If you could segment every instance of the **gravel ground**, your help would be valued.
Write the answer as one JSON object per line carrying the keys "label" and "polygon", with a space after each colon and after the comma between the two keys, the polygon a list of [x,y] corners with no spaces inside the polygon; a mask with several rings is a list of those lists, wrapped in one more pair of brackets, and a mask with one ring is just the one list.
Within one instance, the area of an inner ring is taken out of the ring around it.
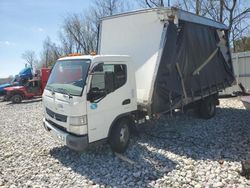
{"label": "gravel ground", "polygon": [[41,100],[25,101],[21,104],[12,104],[5,102],[0,102],[0,187],[197,187],[250,187],[250,181],[240,175],[241,166],[240,161],[250,157],[250,114],[237,99],[223,99],[215,117],[209,120],[198,119],[191,111],[189,115],[181,114],[173,117],[163,116],[157,121],[139,127],[140,135],[132,138],[129,148],[124,155],[136,163],[132,165],[116,157],[111,151],[108,145],[91,149],[81,154],[70,150],[51,138],[44,130],[42,126],[42,104]]}

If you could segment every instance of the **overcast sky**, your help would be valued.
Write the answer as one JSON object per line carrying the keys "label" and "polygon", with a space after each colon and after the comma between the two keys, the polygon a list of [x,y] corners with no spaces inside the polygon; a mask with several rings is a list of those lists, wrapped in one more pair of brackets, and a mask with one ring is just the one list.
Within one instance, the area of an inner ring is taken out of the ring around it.
{"label": "overcast sky", "polygon": [[39,56],[42,49],[42,42],[48,35],[54,42],[58,41],[57,36],[59,30],[65,17],[71,13],[79,13],[87,10],[91,1],[92,0],[0,0],[0,78],[17,74],[23,67],[24,69],[25,62],[21,57],[23,52],[27,50],[34,50],[37,56]]}

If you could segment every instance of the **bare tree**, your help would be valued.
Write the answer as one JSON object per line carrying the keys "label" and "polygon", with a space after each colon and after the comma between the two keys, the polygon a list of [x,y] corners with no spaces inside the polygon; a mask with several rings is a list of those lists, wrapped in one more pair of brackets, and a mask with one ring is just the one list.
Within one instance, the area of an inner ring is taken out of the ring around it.
{"label": "bare tree", "polygon": [[29,66],[33,69],[34,64],[35,64],[36,59],[35,52],[31,50],[29,50],[25,51],[22,55],[22,58],[26,61]]}
{"label": "bare tree", "polygon": [[100,20],[101,18],[123,12],[129,9],[129,4],[122,0],[94,0],[89,12],[90,13],[86,15],[86,19],[90,20],[91,24],[92,23],[94,34],[96,37],[96,46],[95,50],[97,51],[97,44]]}
{"label": "bare tree", "polygon": [[59,35],[59,37],[61,42],[61,46],[62,54],[69,54],[74,53],[74,49],[73,51],[74,48],[73,45],[74,47],[74,42],[72,38],[72,37],[67,36],[65,33],[60,32]]}
{"label": "bare tree", "polygon": [[235,51],[238,52],[250,51],[250,37],[243,37],[239,40],[236,40],[235,43],[235,49],[236,47]]}
{"label": "bare tree", "polygon": [[240,1],[234,0],[232,1],[226,1],[224,5],[225,6],[225,10],[227,10],[227,18],[228,26],[230,31],[230,35],[233,43],[233,48],[235,52],[235,41],[238,40],[244,36],[244,32],[248,30],[250,25],[249,21],[250,15],[250,8],[249,3],[247,7],[243,7]]}
{"label": "bare tree", "polygon": [[114,14],[118,13],[123,12],[125,7],[124,6],[124,1],[120,0],[94,0],[92,5],[91,8],[97,18],[100,19],[101,17],[114,15]]}
{"label": "bare tree", "polygon": [[153,7],[164,7],[164,1],[162,0],[145,0],[145,4],[146,3],[148,7],[152,8]]}
{"label": "bare tree", "polygon": [[217,21],[222,22],[228,25],[229,31],[229,37],[232,45],[235,50],[235,45],[234,41],[238,40],[244,36],[245,36],[248,31],[249,31],[250,23],[250,9],[249,2],[240,0],[176,0],[175,2],[177,6],[178,7],[188,11],[193,12],[202,16],[205,16]]}
{"label": "bare tree", "polygon": [[[176,6],[183,9],[188,11],[193,12],[199,15],[208,17],[217,21],[222,22],[228,25],[229,31],[229,37],[232,45],[235,50],[235,45],[234,41],[238,40],[245,35],[248,30],[249,32],[250,22],[249,23],[250,15],[250,9],[249,5],[246,1],[236,0],[176,0],[174,2]],[[160,7],[165,4],[163,1],[153,0],[144,0],[144,5],[151,8],[156,7]]]}
{"label": "bare tree", "polygon": [[96,49],[96,32],[93,27],[93,24],[87,19],[83,16],[78,14],[74,14],[67,17],[64,21],[63,27],[63,31],[61,34],[61,41],[63,45],[63,47],[62,48],[73,53],[77,53],[88,54]]}
{"label": "bare tree", "polygon": [[60,47],[56,46],[56,44],[51,41],[49,37],[47,37],[43,42],[43,51],[41,53],[41,58],[40,62],[38,66],[39,67],[45,66],[46,67],[52,66],[56,61],[62,54],[62,49]]}
{"label": "bare tree", "polygon": [[162,0],[137,0],[140,6],[145,7],[151,8],[158,7],[163,7],[167,5],[168,6],[170,6],[170,0],[168,0],[168,2],[166,5],[166,1]]}
{"label": "bare tree", "polygon": [[61,48],[65,54],[70,53],[74,53],[89,54],[89,53],[97,50],[98,29],[100,17],[109,16],[123,11],[125,6],[124,1],[120,0],[94,0],[91,7],[87,14],[81,15],[83,14],[73,14],[68,16],[64,21],[61,33],[60,32]]}

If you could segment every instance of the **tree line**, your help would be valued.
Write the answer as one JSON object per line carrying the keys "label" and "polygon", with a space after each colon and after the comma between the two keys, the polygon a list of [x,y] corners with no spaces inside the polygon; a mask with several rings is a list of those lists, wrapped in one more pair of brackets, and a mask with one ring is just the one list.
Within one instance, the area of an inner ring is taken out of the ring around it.
{"label": "tree line", "polygon": [[26,61],[29,66],[39,68],[42,66],[52,66],[58,58],[67,54],[76,53],[85,54],[89,54],[92,52],[97,50],[98,30],[100,18],[131,10],[135,7],[140,8],[150,8],[172,6],[194,13],[198,15],[207,17],[220,22],[224,23],[228,26],[229,30],[230,43],[232,47],[233,52],[245,51],[250,50],[250,42],[249,31],[250,21],[249,23],[250,15],[250,6],[247,1],[243,0],[138,0],[134,1],[130,0],[94,0],[86,13],[77,13],[69,15],[65,18],[62,24],[62,27],[58,35],[59,39],[59,43],[52,42],[49,36],[43,41],[43,48],[38,61],[34,51],[26,51],[21,55]]}

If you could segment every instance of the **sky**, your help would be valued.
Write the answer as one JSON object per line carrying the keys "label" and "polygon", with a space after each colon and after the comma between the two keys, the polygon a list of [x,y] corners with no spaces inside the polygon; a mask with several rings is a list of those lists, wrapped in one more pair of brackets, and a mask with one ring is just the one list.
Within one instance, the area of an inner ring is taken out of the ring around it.
{"label": "sky", "polygon": [[87,10],[91,3],[91,0],[0,0],[0,78],[18,74],[25,66],[25,61],[22,57],[22,54],[27,50],[34,50],[38,59],[42,48],[43,41],[48,35],[54,43],[58,41],[57,36],[64,19],[68,15],[74,13],[80,13]]}
{"label": "sky", "polygon": [[[25,61],[22,57],[22,55],[25,51],[30,50],[35,51],[37,58],[39,59],[44,39],[49,36],[52,41],[59,44],[58,33],[62,26],[63,21],[69,14],[80,13],[87,11],[93,0],[0,0],[0,78],[2,78],[18,74],[25,66]],[[129,4],[132,4],[132,7],[137,8],[133,3],[138,2],[134,0],[129,0]],[[174,0],[170,2],[175,2]]]}

